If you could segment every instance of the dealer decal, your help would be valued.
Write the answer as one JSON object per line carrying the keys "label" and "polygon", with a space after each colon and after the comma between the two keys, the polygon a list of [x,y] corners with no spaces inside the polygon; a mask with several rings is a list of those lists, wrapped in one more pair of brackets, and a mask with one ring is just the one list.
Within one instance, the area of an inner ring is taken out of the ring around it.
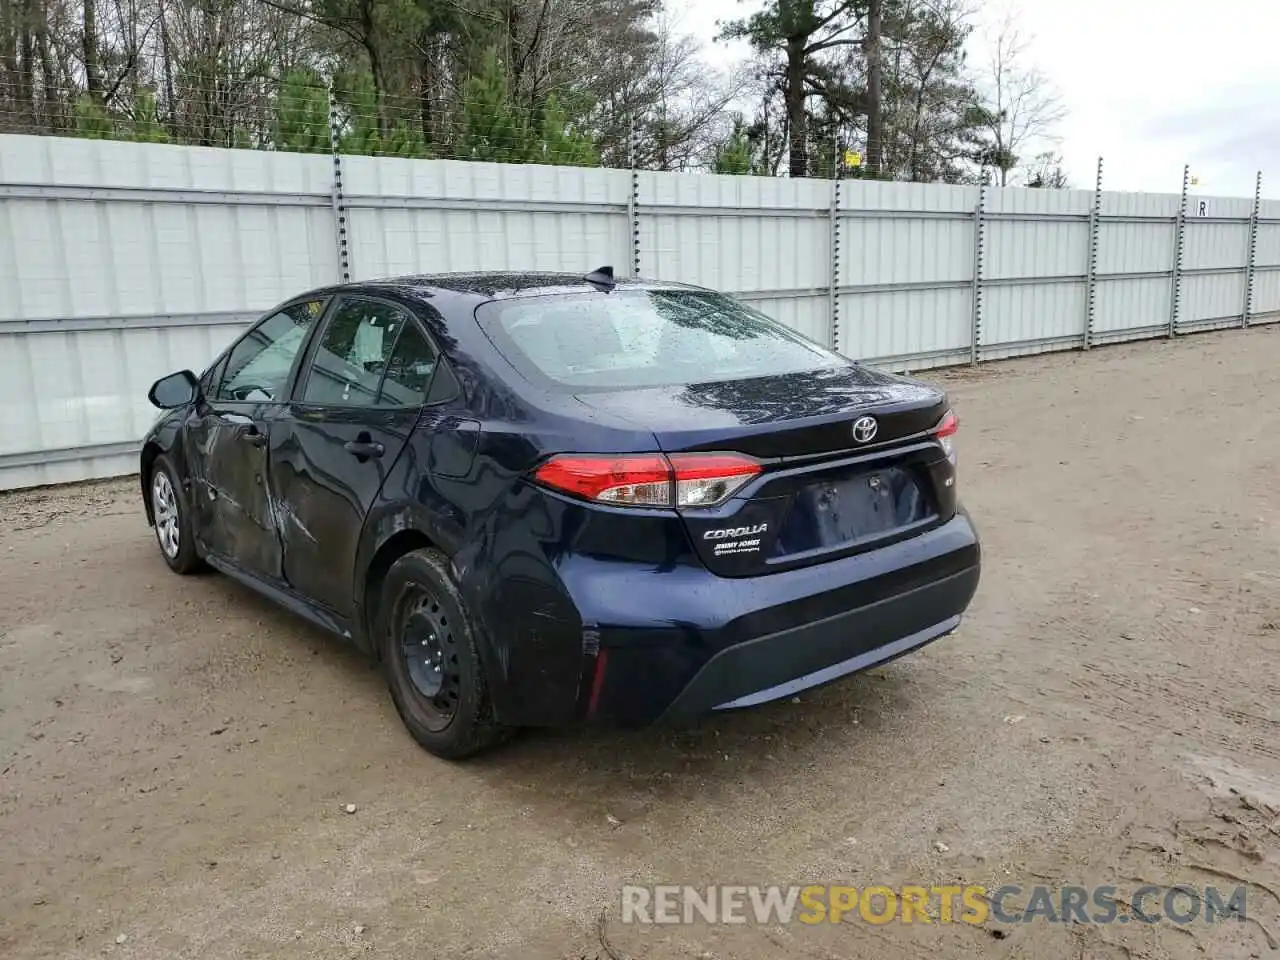
{"label": "dealer decal", "polygon": [[759,535],[765,533],[768,528],[767,522],[752,526],[714,529],[703,532],[703,540],[715,541],[713,556],[758,552],[761,548],[762,539]]}

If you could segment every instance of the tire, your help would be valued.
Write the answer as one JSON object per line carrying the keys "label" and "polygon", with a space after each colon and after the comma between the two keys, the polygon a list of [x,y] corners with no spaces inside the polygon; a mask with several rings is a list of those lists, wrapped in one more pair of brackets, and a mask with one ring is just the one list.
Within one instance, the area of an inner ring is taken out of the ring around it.
{"label": "tire", "polygon": [[495,722],[473,626],[443,554],[433,549],[420,549],[403,555],[391,567],[384,582],[378,620],[378,649],[393,701],[406,728],[422,747],[439,757],[457,760],[477,753],[503,740],[512,731]]}
{"label": "tire", "polygon": [[197,551],[191,525],[190,512],[182,486],[168,458],[161,454],[153,462],[148,485],[157,542],[164,560],[174,572],[184,575],[195,573],[204,567]]}

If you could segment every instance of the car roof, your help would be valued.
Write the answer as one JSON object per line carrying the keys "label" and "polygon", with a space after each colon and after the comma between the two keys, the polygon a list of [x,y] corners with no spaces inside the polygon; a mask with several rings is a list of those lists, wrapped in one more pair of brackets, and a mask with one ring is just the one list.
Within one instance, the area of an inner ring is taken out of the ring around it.
{"label": "car roof", "polygon": [[[510,299],[516,297],[592,291],[598,288],[586,279],[586,274],[542,272],[510,272],[494,271],[417,275],[370,280],[349,284],[346,288],[371,288],[394,289],[409,295],[428,296],[439,294],[469,295],[481,299]],[[638,279],[616,278],[616,289],[679,289],[696,290],[701,288],[681,283]]]}

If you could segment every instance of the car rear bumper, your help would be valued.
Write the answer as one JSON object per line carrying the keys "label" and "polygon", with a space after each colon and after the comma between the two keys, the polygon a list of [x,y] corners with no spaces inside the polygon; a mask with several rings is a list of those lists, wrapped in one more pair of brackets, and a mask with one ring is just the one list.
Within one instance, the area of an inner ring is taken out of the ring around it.
{"label": "car rear bumper", "polygon": [[[954,631],[961,624],[959,613],[914,632],[903,633],[903,604],[913,602],[917,592],[836,617],[736,645],[717,654],[693,678],[663,715],[670,718],[753,706],[791,696],[893,660]],[[968,589],[968,579],[976,580],[976,571],[947,580],[938,587],[953,592]],[[939,598],[920,596],[918,602],[933,605]]]}
{"label": "car rear bumper", "polygon": [[[964,512],[950,521],[920,536],[869,552],[807,568],[760,577],[732,579],[705,574],[686,584],[668,577],[664,591],[654,592],[634,571],[625,595],[615,597],[597,576],[587,617],[599,624],[600,656],[583,678],[583,711],[590,719],[628,726],[759,704],[823,684],[894,659],[955,630],[976,589],[981,575],[977,535]],[[632,620],[617,616],[619,605],[633,609]]]}

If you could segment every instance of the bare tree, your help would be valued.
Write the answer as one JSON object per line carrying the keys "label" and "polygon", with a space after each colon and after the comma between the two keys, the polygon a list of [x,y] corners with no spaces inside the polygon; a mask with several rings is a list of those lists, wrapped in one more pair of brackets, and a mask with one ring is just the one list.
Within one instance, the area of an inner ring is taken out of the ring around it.
{"label": "bare tree", "polygon": [[987,74],[979,79],[979,98],[974,105],[977,123],[983,130],[983,146],[976,159],[982,166],[997,169],[1000,186],[1007,186],[1010,172],[1018,165],[1019,155],[1037,142],[1055,142],[1054,129],[1067,114],[1048,77],[1039,69],[1026,63],[1030,40],[1019,32],[1015,15],[1009,14],[1003,20],[991,48]]}
{"label": "bare tree", "polygon": [[1065,189],[1069,187],[1069,179],[1063,167],[1063,157],[1054,151],[1046,151],[1037,155],[1033,162],[1026,165],[1024,185],[1029,188],[1056,189]]}
{"label": "bare tree", "polygon": [[867,66],[867,166],[872,176],[879,176],[883,168],[884,149],[883,40],[883,0],[868,0],[867,31],[864,44],[864,50]]}

